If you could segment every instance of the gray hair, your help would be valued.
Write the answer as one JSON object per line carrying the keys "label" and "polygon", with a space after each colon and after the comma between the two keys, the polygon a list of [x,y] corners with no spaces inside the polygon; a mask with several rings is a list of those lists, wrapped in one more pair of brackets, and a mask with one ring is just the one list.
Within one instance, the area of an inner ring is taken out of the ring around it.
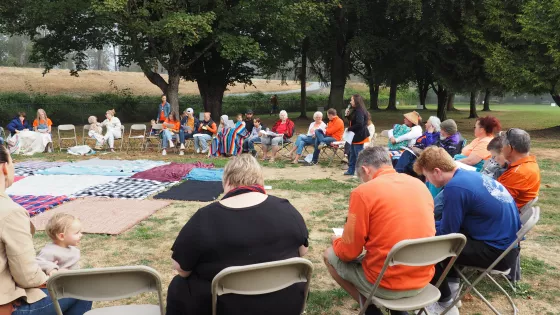
{"label": "gray hair", "polygon": [[279,112],[279,116],[285,115],[286,118],[288,118],[288,113],[284,110],[282,110]]}
{"label": "gray hair", "polygon": [[360,170],[362,166],[369,166],[373,167],[377,169],[385,165],[392,165],[391,159],[387,148],[379,146],[372,146],[374,147],[369,147],[361,151],[357,158],[356,167],[357,170]]}
{"label": "gray hair", "polygon": [[503,134],[502,139],[502,143],[504,147],[509,145],[516,151],[522,154],[530,152],[530,135],[524,130],[517,128],[511,128]]}
{"label": "gray hair", "polygon": [[441,120],[436,116],[430,116],[428,120],[434,128],[436,132],[440,132],[441,128]]}
{"label": "gray hair", "polygon": [[323,117],[323,113],[319,111],[318,111],[314,113],[313,118],[314,119],[317,117],[321,117],[321,118]]}

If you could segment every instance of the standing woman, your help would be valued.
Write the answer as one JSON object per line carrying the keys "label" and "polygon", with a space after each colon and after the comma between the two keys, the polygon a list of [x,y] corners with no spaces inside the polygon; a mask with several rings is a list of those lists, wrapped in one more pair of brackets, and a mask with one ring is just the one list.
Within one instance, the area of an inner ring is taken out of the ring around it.
{"label": "standing woman", "polygon": [[353,111],[350,117],[350,125],[347,131],[355,133],[350,147],[348,169],[344,174],[352,176],[355,172],[355,167],[358,155],[364,149],[364,144],[369,141],[369,132],[367,128],[368,115],[363,98],[358,93],[352,96],[350,104]]}
{"label": "standing woman", "polygon": [[106,111],[106,120],[102,124],[107,130],[103,140],[108,142],[111,152],[114,152],[114,143],[115,139],[118,139],[122,137],[121,128],[121,123],[119,119],[115,115],[115,110],[114,109]]}
{"label": "standing woman", "polygon": [[[0,145],[0,274],[0,314],[23,315],[56,315],[55,309],[47,290],[44,286],[48,279],[48,275],[43,272],[37,262],[32,237],[32,227],[28,212],[22,207],[11,200],[4,191],[14,182],[14,166],[10,155],[5,147]],[[90,310],[93,303],[71,298],[59,299],[63,314],[68,315],[81,315]]]}
{"label": "standing woman", "polygon": [[45,146],[48,152],[52,152],[52,121],[48,118],[46,113],[44,109],[38,109],[36,118],[33,123],[33,130],[37,132],[41,133],[43,140]]}

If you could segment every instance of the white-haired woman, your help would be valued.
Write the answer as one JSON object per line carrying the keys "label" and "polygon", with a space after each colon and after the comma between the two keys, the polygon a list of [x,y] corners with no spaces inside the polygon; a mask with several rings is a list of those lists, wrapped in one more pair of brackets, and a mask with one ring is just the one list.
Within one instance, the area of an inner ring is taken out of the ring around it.
{"label": "white-haired woman", "polygon": [[435,116],[430,116],[425,125],[426,126],[426,130],[423,135],[416,140],[416,144],[413,146],[423,149],[427,147],[436,143],[440,138],[441,122],[439,118]]}
{"label": "white-haired woman", "polygon": [[111,152],[114,152],[114,143],[115,139],[118,139],[122,137],[121,123],[119,119],[115,115],[115,110],[111,109],[106,112],[106,120],[102,121],[102,126],[105,126],[107,131],[106,132],[104,139],[109,145]]}
{"label": "white-haired woman", "polygon": [[[226,165],[222,180],[225,195],[222,199],[199,209],[189,220],[179,233],[172,247],[172,263],[178,274],[171,282],[168,289],[166,315],[186,314],[211,315],[211,284],[214,277],[225,268],[288,259],[305,255],[308,249],[308,230],[300,213],[287,200],[265,194],[262,169],[257,160],[248,153],[233,157]],[[217,304],[218,314],[223,314],[226,309],[228,314],[299,314],[304,297],[304,284],[296,284],[274,293],[249,296],[242,296],[231,294],[220,296]]]}
{"label": "white-haired woman", "polygon": [[279,119],[274,125],[271,130],[274,135],[269,135],[264,132],[261,138],[261,142],[263,151],[263,160],[268,159],[267,155],[269,150],[273,151],[270,158],[270,162],[274,162],[276,155],[280,148],[279,146],[282,141],[291,138],[295,129],[295,125],[293,121],[289,119],[286,111],[282,110],[279,114]]}
{"label": "white-haired woman", "polygon": [[[322,112],[316,111],[313,116],[314,121],[310,125],[307,134],[300,134],[297,139],[290,153],[290,154],[293,159],[292,163],[297,164],[305,146],[309,145],[313,145],[315,140],[315,131],[321,129],[324,133],[327,125],[322,121],[323,116]],[[295,152],[295,157],[293,156]]]}

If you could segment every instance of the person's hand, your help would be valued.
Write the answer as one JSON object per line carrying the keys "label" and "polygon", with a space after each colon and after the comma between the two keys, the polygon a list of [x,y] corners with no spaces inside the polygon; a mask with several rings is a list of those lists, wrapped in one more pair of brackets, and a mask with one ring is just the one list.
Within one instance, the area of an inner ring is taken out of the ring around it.
{"label": "person's hand", "polygon": [[432,126],[431,126],[427,128],[427,130],[429,133],[433,133],[435,130],[436,129]]}
{"label": "person's hand", "polygon": [[341,237],[340,236],[334,235],[332,235],[331,238],[331,242],[333,242],[337,239]]}
{"label": "person's hand", "polygon": [[20,131],[16,129],[15,132],[16,134],[20,132]]}
{"label": "person's hand", "polygon": [[345,116],[348,116],[349,112],[349,111],[348,107],[345,111]]}
{"label": "person's hand", "polygon": [[202,126],[203,131],[204,130],[207,130],[208,129],[207,126]]}
{"label": "person's hand", "polygon": [[396,139],[393,137],[391,137],[390,140],[392,144],[395,144],[396,143]]}
{"label": "person's hand", "polygon": [[190,134],[192,133],[192,130],[188,130],[187,133]]}

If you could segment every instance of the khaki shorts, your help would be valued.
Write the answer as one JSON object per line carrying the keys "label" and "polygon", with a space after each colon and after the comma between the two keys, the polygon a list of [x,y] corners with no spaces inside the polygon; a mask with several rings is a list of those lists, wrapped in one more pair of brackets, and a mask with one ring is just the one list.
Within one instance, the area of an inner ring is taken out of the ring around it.
{"label": "khaki shorts", "polygon": [[[362,295],[366,297],[370,294],[373,288],[373,284],[368,281],[362,268],[361,262],[365,255],[364,254],[360,255],[357,259],[350,262],[345,262],[339,259],[335,254],[332,248],[329,248],[328,253],[328,261],[335,269],[339,276],[353,284]],[[413,290],[403,290],[397,291],[385,289],[379,286],[375,294],[375,296],[383,299],[391,300],[417,296],[424,288]]]}

